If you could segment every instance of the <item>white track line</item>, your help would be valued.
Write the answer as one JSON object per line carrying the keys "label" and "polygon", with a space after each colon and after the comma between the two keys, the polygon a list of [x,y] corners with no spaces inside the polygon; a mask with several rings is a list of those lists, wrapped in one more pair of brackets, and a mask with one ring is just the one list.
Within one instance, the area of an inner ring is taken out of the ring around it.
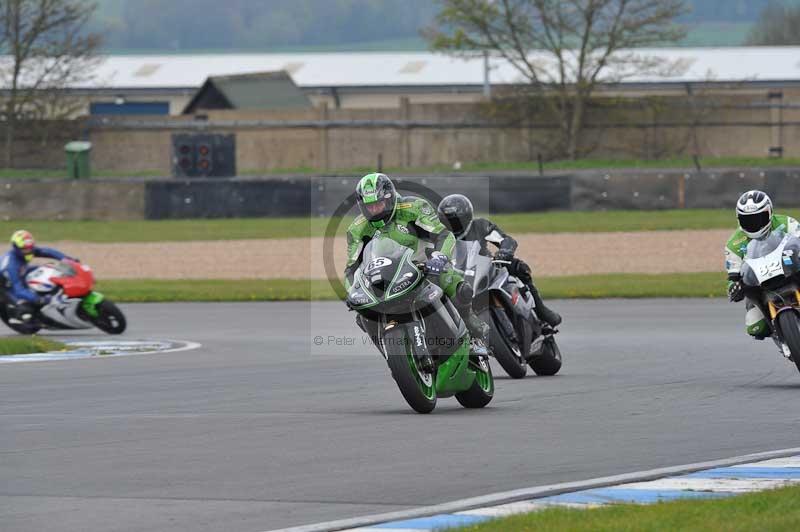
{"label": "white track line", "polygon": [[[143,340],[142,342],[166,342],[183,345],[176,347],[162,350],[142,351],[127,351],[116,353],[99,355],[91,351],[81,351],[81,346],[71,352],[54,352],[33,354],[0,356],[0,364],[13,363],[23,363],[46,362],[76,360],[116,358],[126,356],[148,355],[179,352],[192,350],[202,347],[202,344],[195,342],[189,342],[173,340]],[[76,341],[74,344],[80,344],[85,342]],[[71,345],[68,341],[67,345]],[[129,340],[119,342],[125,342]]]}
{"label": "white track line", "polygon": [[704,470],[775,459],[779,459],[800,454],[800,448],[792,448],[751,454],[724,459],[641,471],[583,481],[562,483],[503,492],[412,509],[327,522],[273,530],[266,532],[331,532],[363,528],[384,523],[453,513],[498,506],[566,493],[635,482],[644,482]]}

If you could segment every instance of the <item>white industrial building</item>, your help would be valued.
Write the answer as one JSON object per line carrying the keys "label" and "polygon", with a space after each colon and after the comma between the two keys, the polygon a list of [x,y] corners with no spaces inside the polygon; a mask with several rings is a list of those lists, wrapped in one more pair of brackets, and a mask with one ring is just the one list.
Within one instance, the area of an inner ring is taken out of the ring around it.
{"label": "white industrial building", "polygon": [[[97,68],[91,85],[71,88],[76,97],[86,98],[86,112],[96,114],[180,114],[207,79],[213,77],[285,71],[314,106],[325,102],[332,108],[389,108],[399,106],[401,98],[406,97],[413,103],[459,103],[477,101],[484,97],[485,63],[482,57],[464,59],[431,53],[414,53],[229,54],[181,55],[126,55],[105,57]],[[685,93],[688,85],[718,86],[730,90],[762,93],[766,90],[800,88],[800,47],[730,47],[726,48],[679,48],[642,50],[637,53],[662,57],[681,64],[677,73],[667,76],[629,77],[606,88],[617,93],[635,94],[643,92]],[[518,72],[502,58],[490,58],[489,63],[489,81],[493,87],[517,84],[524,81]]]}

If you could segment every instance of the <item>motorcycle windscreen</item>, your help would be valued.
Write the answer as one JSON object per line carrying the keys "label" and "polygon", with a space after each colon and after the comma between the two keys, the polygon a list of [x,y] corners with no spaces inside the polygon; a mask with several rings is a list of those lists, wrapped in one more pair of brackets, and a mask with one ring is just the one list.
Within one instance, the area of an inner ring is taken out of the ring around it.
{"label": "motorcycle windscreen", "polygon": [[784,232],[777,230],[773,231],[763,239],[755,239],[750,241],[745,254],[746,258],[761,258],[771,253],[782,244],[785,236]]}
{"label": "motorcycle windscreen", "polygon": [[421,274],[411,260],[414,251],[388,238],[374,238],[365,247],[362,257],[362,265],[357,272],[358,286],[370,299],[376,302],[398,297],[413,287],[420,280]]}
{"label": "motorcycle windscreen", "polygon": [[793,267],[793,259],[785,255],[786,251],[785,247],[789,239],[782,231],[774,231],[764,239],[752,240],[748,245],[743,267],[741,273],[744,283],[749,286],[759,286],[768,281],[777,277],[782,277],[787,273],[786,266]]}
{"label": "motorcycle windscreen", "polygon": [[471,254],[471,250],[474,245],[480,246],[477,242],[471,241],[457,240],[454,249],[452,259],[456,268],[463,271],[468,269],[468,265]]}

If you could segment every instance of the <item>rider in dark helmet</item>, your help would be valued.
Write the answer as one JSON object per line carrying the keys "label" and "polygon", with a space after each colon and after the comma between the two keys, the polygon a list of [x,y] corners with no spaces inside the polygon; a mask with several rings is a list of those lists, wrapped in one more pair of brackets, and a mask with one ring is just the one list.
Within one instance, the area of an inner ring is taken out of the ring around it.
{"label": "rider in dark helmet", "polygon": [[494,223],[484,218],[474,218],[474,210],[471,202],[466,196],[459,194],[453,194],[442,199],[437,210],[440,219],[445,226],[451,229],[457,239],[462,240],[480,242],[482,255],[491,256],[488,244],[491,243],[498,248],[494,255],[495,260],[508,262],[507,267],[510,273],[522,281],[530,291],[536,306],[535,311],[538,317],[552,327],[559,325],[563,318],[545,305],[538,290],[533,282],[530,266],[522,260],[514,256],[517,246],[517,242]]}

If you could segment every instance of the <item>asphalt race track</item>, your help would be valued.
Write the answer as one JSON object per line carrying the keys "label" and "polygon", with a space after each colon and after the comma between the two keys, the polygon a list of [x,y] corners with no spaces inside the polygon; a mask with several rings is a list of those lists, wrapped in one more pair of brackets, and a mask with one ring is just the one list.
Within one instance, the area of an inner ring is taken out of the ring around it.
{"label": "asphalt race track", "polygon": [[[415,415],[403,401],[382,359],[364,341],[343,306],[336,303],[125,305],[131,327],[125,338],[158,338],[197,341],[202,349],[177,353],[74,361],[6,364],[0,367],[0,528],[4,531],[232,531],[251,532],[388,511],[518,488],[608,475],[796,446],[800,416],[800,373],[779,355],[771,341],[749,341],[743,330],[744,308],[721,300],[561,301],[552,305],[566,316],[559,340],[566,361],[561,376],[511,381],[497,368],[496,399],[483,411],[465,411],[453,399],[442,400],[432,416]],[[328,336],[352,337],[355,345],[328,345]],[[315,347],[313,337],[322,336],[322,346]]]}

